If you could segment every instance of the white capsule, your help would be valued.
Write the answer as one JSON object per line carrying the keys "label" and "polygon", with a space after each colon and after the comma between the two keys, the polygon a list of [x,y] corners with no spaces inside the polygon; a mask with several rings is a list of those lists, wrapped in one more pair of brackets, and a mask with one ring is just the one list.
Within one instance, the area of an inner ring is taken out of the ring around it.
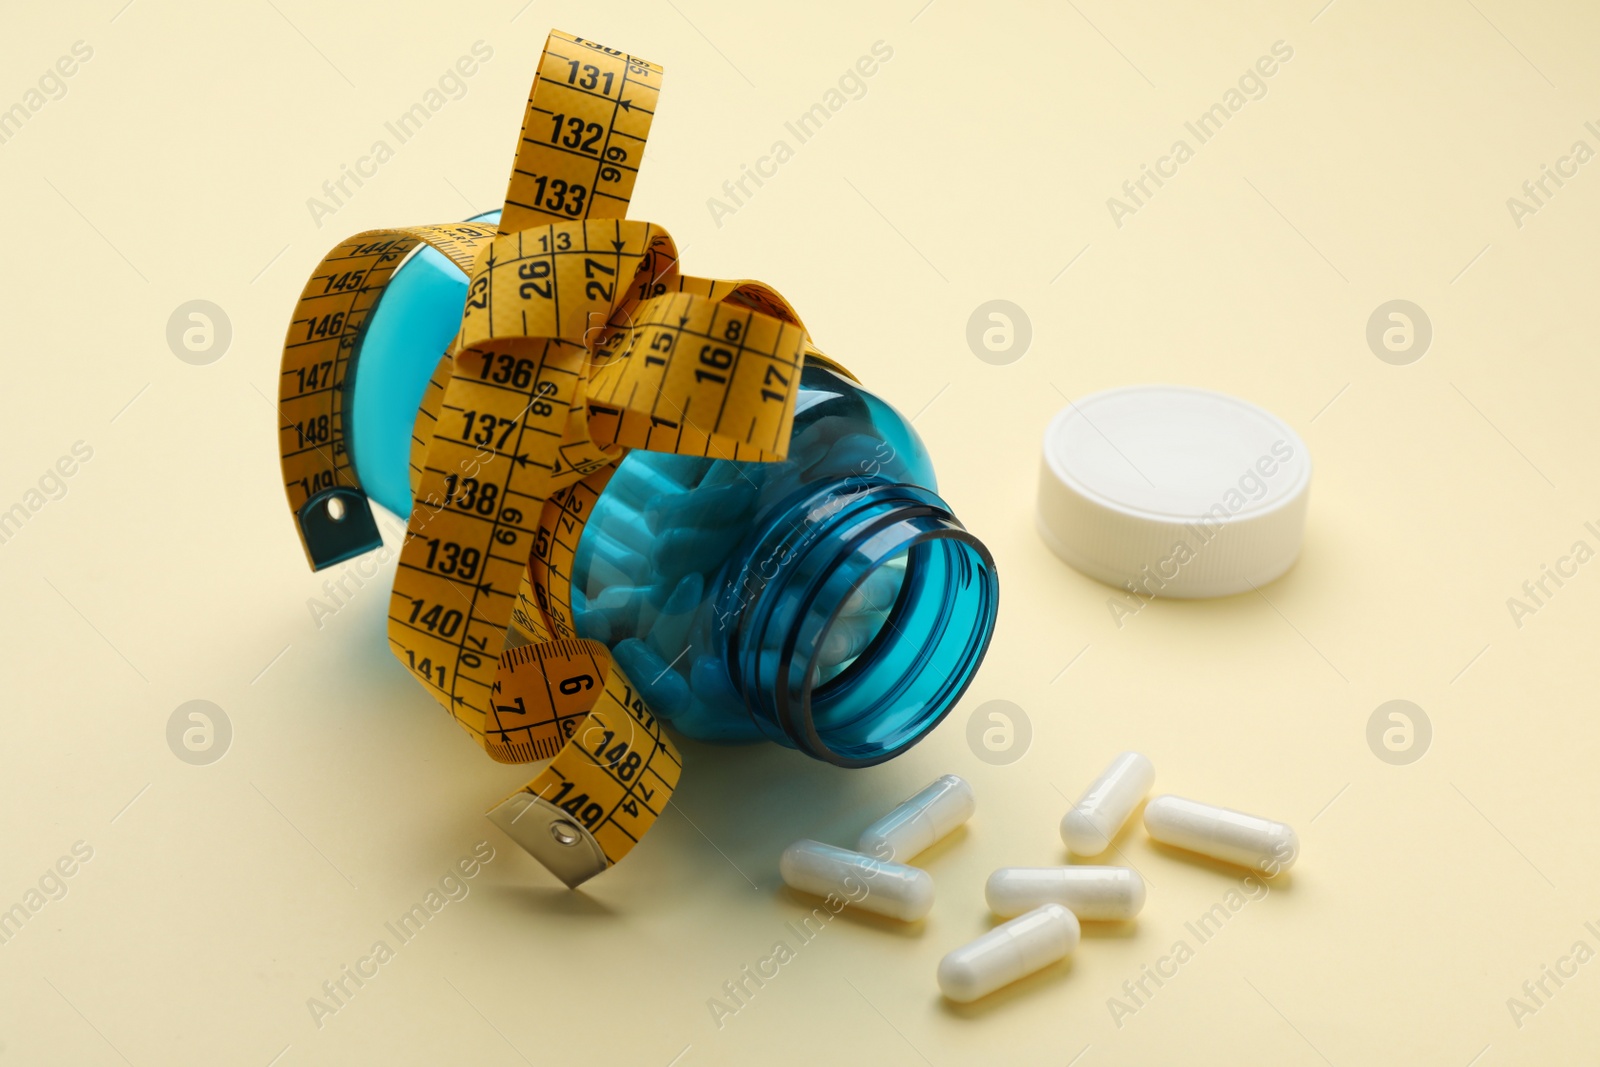
{"label": "white capsule", "polygon": [[1039,868],[1000,868],[990,876],[984,889],[989,908],[1000,917],[1016,916],[1046,903],[1056,903],[1065,906],[1081,920],[1112,921],[1131,919],[1141,910],[1146,898],[1145,884],[1139,873],[1127,867],[1082,865]]}
{"label": "white capsule", "polygon": [[1073,808],[1063,817],[1060,827],[1061,838],[1072,853],[1083,856],[1095,856],[1106,850],[1115,836],[1154,783],[1154,769],[1150,760],[1138,752],[1121,753],[1088,788]]}
{"label": "white capsule", "polygon": [[1274,875],[1289,868],[1298,857],[1299,843],[1295,831],[1287,824],[1171,795],[1163,795],[1150,800],[1145,809],[1144,822],[1149,835],[1157,841]]}
{"label": "white capsule", "polygon": [[977,939],[947,954],[940,963],[937,974],[939,986],[946,997],[957,1002],[973,1001],[1063,958],[1076,948],[1080,935],[1079,922],[1071,911],[1059,904],[1048,903],[996,927]]}
{"label": "white capsule", "polygon": [[926,849],[970,819],[975,810],[975,798],[971,785],[957,775],[944,775],[879,819],[862,832],[857,845],[858,852],[891,860],[905,861]]}
{"label": "white capsule", "polygon": [[818,896],[836,895],[852,906],[905,921],[919,920],[927,915],[933,904],[934,888],[931,876],[925,871],[901,864],[889,862],[812,840],[801,840],[787,847],[780,860],[780,873],[785,883],[795,889]]}
{"label": "white capsule", "polygon": [[817,651],[819,665],[825,672],[840,673],[845,665],[855,660],[867,647],[882,629],[884,617],[869,615],[839,615],[828,627]]}
{"label": "white capsule", "polygon": [[840,610],[840,615],[847,616],[868,613],[880,616],[891,608],[898,596],[905,578],[906,554],[891,559],[869,572],[861,584],[846,599]]}

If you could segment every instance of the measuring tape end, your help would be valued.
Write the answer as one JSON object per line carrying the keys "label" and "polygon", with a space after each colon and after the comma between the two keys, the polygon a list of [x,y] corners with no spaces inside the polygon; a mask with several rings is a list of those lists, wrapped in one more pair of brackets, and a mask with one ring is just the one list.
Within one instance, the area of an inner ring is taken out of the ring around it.
{"label": "measuring tape end", "polygon": [[295,514],[300,536],[313,572],[321,570],[364,554],[383,545],[368,499],[360,490],[348,487],[334,487],[312,496]]}
{"label": "measuring tape end", "polygon": [[486,813],[488,819],[549,870],[569,888],[575,888],[606,869],[609,864],[599,843],[590,832],[555,805],[525,790],[518,790]]}

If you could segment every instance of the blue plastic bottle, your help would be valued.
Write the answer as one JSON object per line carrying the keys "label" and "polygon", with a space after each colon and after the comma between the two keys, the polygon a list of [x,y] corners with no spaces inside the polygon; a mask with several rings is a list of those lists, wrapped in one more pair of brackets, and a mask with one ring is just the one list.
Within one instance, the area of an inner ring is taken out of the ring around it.
{"label": "blue plastic bottle", "polygon": [[[915,743],[945,716],[971,682],[992,637],[998,602],[997,574],[990,554],[937,496],[933,467],[915,430],[880,398],[817,363],[803,369],[789,454],[783,463],[743,463],[638,451],[628,453],[592,511],[574,561],[573,604],[578,635],[604,642],[655,712],[684,735],[707,741],[773,740],[839,766],[867,766],[890,759]],[[443,257],[425,248],[397,271],[360,340],[358,371],[350,386],[351,438],[356,469],[369,495],[399,516],[409,515],[408,454],[412,423],[429,375],[458,326],[466,294],[466,277]]]}

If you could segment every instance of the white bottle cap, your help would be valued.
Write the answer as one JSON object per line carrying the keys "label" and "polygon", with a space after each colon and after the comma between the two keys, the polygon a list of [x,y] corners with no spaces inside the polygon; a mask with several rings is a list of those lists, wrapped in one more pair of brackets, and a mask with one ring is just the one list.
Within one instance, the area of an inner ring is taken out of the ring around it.
{"label": "white bottle cap", "polygon": [[1300,551],[1311,472],[1310,457],[1302,440],[1287,424],[1259,407],[1225,394],[1188,387],[1155,385],[1112,389],[1072,403],[1053,420],[1045,433],[1037,523],[1041,536],[1057,555],[1088,576],[1145,597],[1200,598],[1236,594],[1279,578],[1295,561]]}

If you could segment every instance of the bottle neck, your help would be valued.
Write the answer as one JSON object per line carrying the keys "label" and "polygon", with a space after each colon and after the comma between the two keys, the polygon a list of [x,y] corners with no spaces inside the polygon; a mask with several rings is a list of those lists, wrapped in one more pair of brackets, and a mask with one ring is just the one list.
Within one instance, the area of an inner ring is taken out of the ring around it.
{"label": "bottle neck", "polygon": [[894,757],[920,739],[950,711],[972,679],[992,636],[999,601],[994,560],[933,492],[914,486],[859,476],[813,482],[763,519],[754,543],[719,600],[716,613],[727,665],[753,719],[770,738],[837,766],[868,766]]}

